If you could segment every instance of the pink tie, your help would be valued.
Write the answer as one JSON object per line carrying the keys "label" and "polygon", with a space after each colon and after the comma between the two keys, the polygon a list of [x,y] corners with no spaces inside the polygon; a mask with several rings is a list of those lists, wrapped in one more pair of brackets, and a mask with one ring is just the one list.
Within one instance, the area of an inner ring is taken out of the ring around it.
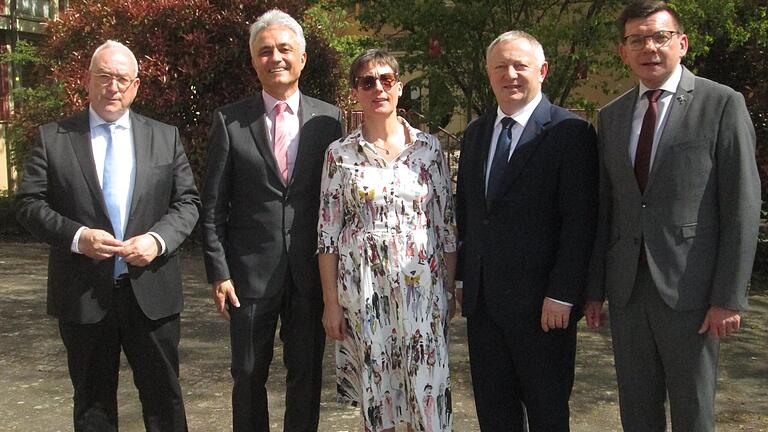
{"label": "pink tie", "polygon": [[275,106],[276,115],[273,127],[274,135],[274,154],[283,180],[287,183],[288,177],[288,149],[289,141],[287,135],[285,114],[284,114],[288,107],[287,103],[279,100]]}

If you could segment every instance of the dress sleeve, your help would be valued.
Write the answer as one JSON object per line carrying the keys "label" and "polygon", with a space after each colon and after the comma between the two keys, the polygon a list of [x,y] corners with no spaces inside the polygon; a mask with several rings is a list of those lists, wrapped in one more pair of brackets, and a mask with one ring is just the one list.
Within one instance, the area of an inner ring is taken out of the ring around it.
{"label": "dress sleeve", "polygon": [[326,152],[322,173],[320,192],[320,202],[318,224],[318,242],[317,253],[325,253],[338,254],[338,244],[340,233],[344,224],[343,201],[344,173],[336,158],[340,158],[332,145]]}
{"label": "dress sleeve", "polygon": [[431,179],[434,195],[433,204],[431,208],[432,213],[431,217],[439,244],[445,252],[456,252],[455,222],[453,200],[453,196],[450,178],[450,170],[446,159],[441,149],[440,141],[435,137],[430,135],[430,146],[432,150],[433,159],[429,165],[429,172]]}

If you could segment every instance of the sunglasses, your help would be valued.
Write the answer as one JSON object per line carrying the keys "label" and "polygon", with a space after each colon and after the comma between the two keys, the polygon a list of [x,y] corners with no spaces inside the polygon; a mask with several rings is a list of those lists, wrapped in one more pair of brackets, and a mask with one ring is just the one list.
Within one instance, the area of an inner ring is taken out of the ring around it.
{"label": "sunglasses", "polygon": [[378,76],[369,75],[356,77],[355,87],[365,91],[368,91],[376,87],[376,81],[380,82],[384,91],[389,91],[397,83],[398,79],[397,75],[393,73],[385,73]]}

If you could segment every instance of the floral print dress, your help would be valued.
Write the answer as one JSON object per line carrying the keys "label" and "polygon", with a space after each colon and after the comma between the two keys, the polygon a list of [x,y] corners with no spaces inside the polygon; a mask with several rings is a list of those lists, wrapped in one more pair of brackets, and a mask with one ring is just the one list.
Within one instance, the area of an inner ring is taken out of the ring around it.
{"label": "floral print dress", "polygon": [[456,251],[449,171],[437,139],[416,129],[399,118],[410,138],[410,144],[390,162],[380,157],[373,146],[363,139],[361,129],[331,144],[327,150],[321,188],[318,252],[339,254],[337,295],[346,317],[346,338],[336,344],[337,387],[339,400],[361,407],[366,431],[379,431],[407,421],[418,431],[450,431],[452,422],[447,339],[447,299],[443,284],[447,276],[443,253]]}

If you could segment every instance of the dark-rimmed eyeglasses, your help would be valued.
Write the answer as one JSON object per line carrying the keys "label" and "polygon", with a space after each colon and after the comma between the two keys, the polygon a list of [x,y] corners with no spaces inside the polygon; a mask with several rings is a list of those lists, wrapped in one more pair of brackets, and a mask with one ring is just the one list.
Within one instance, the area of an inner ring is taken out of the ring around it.
{"label": "dark-rimmed eyeglasses", "polygon": [[120,76],[104,73],[100,73],[93,75],[97,83],[102,86],[106,87],[110,86],[113,81],[115,81],[120,91],[124,91],[137,79],[124,76]]}
{"label": "dark-rimmed eyeglasses", "polygon": [[650,40],[655,48],[666,47],[670,42],[673,36],[681,34],[676,31],[661,30],[649,35],[644,35],[634,34],[625,36],[623,39],[624,44],[632,51],[638,51],[644,49],[648,40]]}
{"label": "dark-rimmed eyeglasses", "polygon": [[376,81],[380,82],[384,91],[389,91],[397,83],[398,79],[397,75],[393,73],[385,73],[377,76],[369,75],[356,77],[355,84],[355,88],[359,88],[362,90],[367,91],[376,87]]}

